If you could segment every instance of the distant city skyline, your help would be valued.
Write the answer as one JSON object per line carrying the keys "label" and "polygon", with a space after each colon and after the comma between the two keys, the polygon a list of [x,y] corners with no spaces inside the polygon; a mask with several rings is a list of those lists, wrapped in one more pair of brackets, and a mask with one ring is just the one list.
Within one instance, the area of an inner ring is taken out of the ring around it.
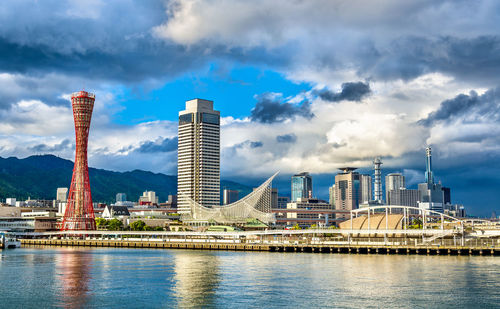
{"label": "distant city skyline", "polygon": [[496,198],[500,182],[500,121],[496,112],[500,107],[500,29],[500,3],[486,0],[457,2],[385,1],[381,3],[323,1],[198,1],[186,0],[164,1],[82,1],[54,2],[18,0],[3,2],[0,23],[0,106],[0,156],[4,157],[51,153],[72,160],[75,151],[70,93],[83,89],[97,94],[88,152],[90,166],[118,171],[140,169],[174,175],[177,170],[177,112],[183,109],[185,101],[194,98],[207,98],[215,102],[215,109],[221,111],[221,178],[256,185],[274,170],[282,171],[274,183],[283,183],[296,173],[307,170],[314,178],[314,194],[326,200],[337,167],[358,166],[359,172],[371,174],[371,161],[378,156],[384,161],[382,177],[391,172],[403,172],[409,187],[423,181],[425,169],[421,154],[428,145],[433,147],[434,179],[452,188],[455,201],[468,206],[470,214],[487,215],[500,210]]}

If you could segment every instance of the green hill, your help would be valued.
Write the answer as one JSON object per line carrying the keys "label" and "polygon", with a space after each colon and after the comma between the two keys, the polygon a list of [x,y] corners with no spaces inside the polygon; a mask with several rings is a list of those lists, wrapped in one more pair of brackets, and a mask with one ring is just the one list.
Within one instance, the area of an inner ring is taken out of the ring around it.
{"label": "green hill", "polygon": [[[73,167],[73,162],[53,155],[37,155],[21,159],[13,157],[5,158],[0,158],[0,199],[14,197],[20,200],[29,198],[34,199],[55,199],[57,187],[70,187]],[[177,186],[177,177],[163,174],[139,170],[124,172],[115,172],[102,169],[89,168],[89,173],[93,202],[114,202],[116,194],[120,192],[126,193],[129,200],[136,201],[144,190],[155,191],[161,202],[165,201],[169,194],[176,194]],[[253,188],[235,182],[221,180],[221,187],[240,191],[240,197],[250,193]]]}

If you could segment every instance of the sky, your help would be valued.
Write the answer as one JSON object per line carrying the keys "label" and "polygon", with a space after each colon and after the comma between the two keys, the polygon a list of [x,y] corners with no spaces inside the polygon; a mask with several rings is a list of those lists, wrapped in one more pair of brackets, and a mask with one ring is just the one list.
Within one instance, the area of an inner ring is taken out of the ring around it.
{"label": "sky", "polygon": [[372,161],[377,155],[382,158],[384,175],[390,172],[403,172],[409,188],[424,180],[425,147],[432,146],[435,178],[452,189],[452,202],[464,204],[470,214],[489,217],[494,209],[499,213],[500,171],[500,1],[414,1],[384,0],[380,1],[282,0],[177,0],[169,1],[115,0],[59,1],[14,0],[2,2],[0,13],[0,157],[25,157],[37,154],[52,154],[68,159],[74,159],[74,132],[70,98],[71,93],[82,89],[96,93],[96,98],[89,141],[89,164],[93,167],[119,171],[139,169],[176,175],[177,118],[187,99],[198,98],[213,100],[215,109],[221,111],[221,178],[256,186],[277,171],[281,174],[274,183],[282,194],[290,194],[290,175],[305,171],[312,173],[315,196],[325,199],[339,167],[347,166],[359,167],[361,172],[373,174]]}

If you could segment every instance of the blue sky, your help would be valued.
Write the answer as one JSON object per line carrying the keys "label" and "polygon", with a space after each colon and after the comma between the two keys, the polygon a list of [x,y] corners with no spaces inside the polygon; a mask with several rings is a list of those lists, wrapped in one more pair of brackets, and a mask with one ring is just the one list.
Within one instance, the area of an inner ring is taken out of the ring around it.
{"label": "blue sky", "polygon": [[134,88],[124,87],[116,97],[116,100],[122,101],[123,111],[116,114],[114,121],[121,124],[125,124],[156,120],[168,120],[177,121],[177,112],[184,109],[186,100],[194,98],[207,98],[215,101],[216,107],[220,109],[222,117],[231,116],[237,118],[243,118],[249,116],[256,103],[255,95],[267,92],[272,88],[272,92],[278,92],[287,97],[293,96],[311,89],[311,85],[305,82],[287,80],[283,74],[269,69],[250,66],[245,66],[235,63],[230,67],[211,62],[201,70],[184,74],[154,89]]}
{"label": "blue sky", "polygon": [[197,97],[213,100],[222,117],[221,146],[222,178],[255,186],[278,170],[282,172],[275,182],[281,193],[289,193],[290,175],[307,170],[314,176],[314,195],[325,199],[337,169],[342,166],[357,166],[364,172],[371,173],[371,162],[375,156],[383,157],[383,173],[398,171],[404,173],[411,187],[422,181],[425,165],[425,147],[432,145],[436,178],[452,188],[452,201],[465,204],[470,214],[489,216],[492,210],[500,211],[497,197],[500,184],[500,74],[500,2],[491,0],[469,1],[346,1],[312,0],[305,1],[183,0],[136,1],[131,0],[46,1],[18,0],[4,2],[0,11],[0,155],[23,157],[35,154],[51,153],[69,159],[74,157],[74,133],[69,95],[83,88],[96,93],[89,148],[90,166],[121,171],[141,169],[170,174],[176,173],[177,112],[184,108],[184,101]]}

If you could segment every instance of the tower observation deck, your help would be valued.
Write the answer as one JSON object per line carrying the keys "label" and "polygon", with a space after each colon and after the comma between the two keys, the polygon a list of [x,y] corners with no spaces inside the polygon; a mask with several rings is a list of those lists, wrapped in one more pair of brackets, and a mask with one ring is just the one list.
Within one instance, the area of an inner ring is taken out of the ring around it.
{"label": "tower observation deck", "polygon": [[67,204],[62,223],[61,230],[96,230],[89,179],[87,155],[88,138],[92,113],[95,99],[95,95],[84,91],[72,93],[71,99],[73,111],[75,127],[76,145],[75,159],[73,172],[70,189],[68,196]]}

